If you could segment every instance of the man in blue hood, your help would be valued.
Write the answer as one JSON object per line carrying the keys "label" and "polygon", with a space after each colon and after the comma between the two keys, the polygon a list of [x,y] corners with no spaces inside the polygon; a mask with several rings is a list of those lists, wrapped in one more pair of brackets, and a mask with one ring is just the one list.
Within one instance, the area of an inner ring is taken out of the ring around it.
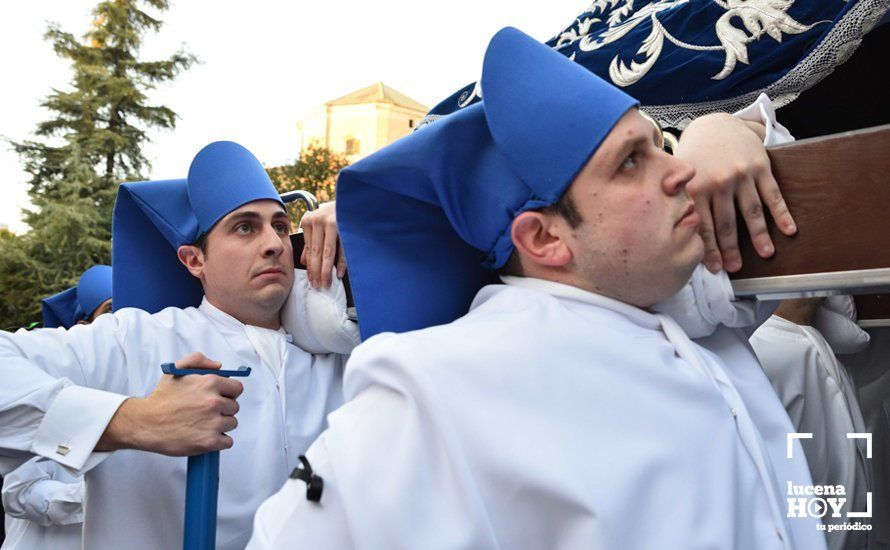
{"label": "man in blue hood", "polygon": [[701,219],[684,187],[695,175],[692,165],[663,151],[660,132],[638,110],[636,100],[513,28],[495,34],[485,54],[481,84],[484,100],[427,127],[342,171],[338,184],[338,220],[348,260],[364,343],[354,352],[344,382],[347,403],[329,417],[330,426],[311,447],[301,471],[259,509],[250,548],[711,548],[820,549],[825,544],[816,519],[785,517],[785,485],[812,483],[799,443],[786,458],[786,434],[794,429],[738,328],[754,323],[753,306],[732,301],[725,272],[715,276],[700,266],[705,246],[697,232]]}
{"label": "man in blue hood", "polygon": [[[235,550],[246,545],[255,508],[284,482],[305,450],[326,425],[325,416],[342,402],[341,371],[349,346],[335,350],[307,313],[307,298],[319,294],[323,306],[346,308],[341,282],[326,290],[311,291],[304,272],[295,273],[289,222],[284,205],[260,162],[244,146],[225,141],[209,144],[195,156],[185,180],[127,183],[120,187],[113,220],[113,279],[114,313],[101,316],[90,325],[0,335],[0,362],[6,377],[0,394],[0,452],[11,457],[43,456],[85,475],[89,503],[84,519],[83,544],[87,549],[174,548],[182,545],[186,457],[221,449],[217,548]],[[241,381],[215,376],[162,376],[160,364],[175,361],[178,368],[229,369],[252,366],[251,375]]]}
{"label": "man in blue hood", "polygon": [[76,324],[87,324],[93,322],[99,315],[112,311],[112,270],[110,266],[102,265],[96,265],[86,270],[80,278],[76,286],[42,300],[43,326],[49,328],[61,327],[68,328]]}

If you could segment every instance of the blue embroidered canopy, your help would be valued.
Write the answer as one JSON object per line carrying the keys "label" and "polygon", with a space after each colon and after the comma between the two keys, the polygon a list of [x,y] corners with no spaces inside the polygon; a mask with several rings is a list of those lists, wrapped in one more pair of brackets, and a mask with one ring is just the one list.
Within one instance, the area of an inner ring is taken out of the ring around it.
{"label": "blue embroidered canopy", "polygon": [[[715,111],[733,111],[748,105],[762,92],[767,93],[778,107],[793,101],[801,92],[811,87],[849,58],[865,34],[888,12],[889,0],[653,0],[595,0],[570,26],[548,41],[547,45],[609,81],[640,101],[644,109],[664,125],[682,128],[695,117]],[[425,124],[479,101],[484,93],[477,84],[470,84],[436,106],[425,119]]]}

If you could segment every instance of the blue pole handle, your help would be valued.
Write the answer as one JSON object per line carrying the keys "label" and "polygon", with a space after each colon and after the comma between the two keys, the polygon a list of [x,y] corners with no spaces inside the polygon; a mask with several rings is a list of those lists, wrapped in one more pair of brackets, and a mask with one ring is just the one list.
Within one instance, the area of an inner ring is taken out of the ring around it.
{"label": "blue pole handle", "polygon": [[[183,550],[215,550],[219,474],[219,451],[188,457]],[[226,377],[247,377],[252,370],[244,365],[236,370],[179,369],[172,363],[165,363],[161,365],[162,373],[175,376],[194,375],[214,375]]]}
{"label": "blue pole handle", "polygon": [[241,366],[236,370],[192,369],[182,369],[176,368],[174,363],[165,363],[161,365],[161,371],[165,374],[176,376],[190,375],[194,374],[199,375],[214,375],[224,377],[247,377],[251,372],[251,367]]}

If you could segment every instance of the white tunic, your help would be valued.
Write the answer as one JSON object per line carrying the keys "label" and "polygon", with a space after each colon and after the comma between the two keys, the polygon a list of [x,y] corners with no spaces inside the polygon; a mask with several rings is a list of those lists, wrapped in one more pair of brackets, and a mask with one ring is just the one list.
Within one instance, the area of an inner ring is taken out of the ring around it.
{"label": "white tunic", "polygon": [[[756,331],[750,341],[764,369],[798,432],[812,433],[813,437],[802,441],[815,485],[844,485],[847,501],[839,518],[828,513],[823,520],[826,524],[869,523],[867,518],[846,518],[848,511],[862,512],[866,510],[866,494],[870,489],[870,461],[866,457],[866,442],[862,439],[849,439],[846,434],[867,432],[852,380],[821,333],[812,327],[798,325],[774,315]],[[827,534],[830,549],[862,549],[867,546],[868,530],[833,530]]]}
{"label": "white tunic", "polygon": [[5,378],[16,383],[0,385],[0,446],[7,455],[29,451],[53,459],[77,471],[86,471],[84,542],[86,549],[177,548],[181,545],[187,460],[131,450],[108,453],[91,452],[124,396],[147,396],[161,377],[160,365],[197,351],[222,363],[222,368],[253,367],[250,377],[244,378],[237,429],[231,432],[235,447],[221,453],[217,549],[243,548],[250,536],[252,517],[259,504],[280,487],[303,453],[326,425],[325,416],[342,402],[342,355],[312,355],[289,343],[285,333],[245,325],[204,301],[199,308],[169,308],[153,315],[130,308],[100,317],[91,325],[14,334],[0,333],[0,360]]}
{"label": "white tunic", "polygon": [[890,548],[890,327],[875,327],[867,330],[871,336],[871,341],[867,349],[857,354],[844,356],[843,360],[854,379],[859,390],[859,397],[867,432],[872,434],[873,444],[873,453],[871,461],[873,488],[873,510],[871,539],[876,549]]}
{"label": "white tunic", "polygon": [[785,459],[786,434],[794,430],[740,331],[722,327],[703,341],[712,351],[692,342],[672,319],[571,287],[534,279],[522,279],[519,286],[492,285],[480,290],[469,314],[451,324],[398,335],[382,333],[355,350],[344,378],[348,403],[329,416],[329,427],[306,453],[317,474],[325,478],[321,503],[307,502],[305,483],[292,479],[258,510],[250,548],[484,549],[497,548],[714,549],[824,549],[825,543],[816,519],[786,519],[785,484],[810,484],[810,476],[799,444],[793,460]]}
{"label": "white tunic", "polygon": [[41,549],[64,550],[78,550],[82,549],[83,493],[83,479],[77,476],[73,476],[57,463],[43,458],[36,457],[4,476],[2,496],[3,507],[6,514],[6,536],[1,550],[30,550]]}

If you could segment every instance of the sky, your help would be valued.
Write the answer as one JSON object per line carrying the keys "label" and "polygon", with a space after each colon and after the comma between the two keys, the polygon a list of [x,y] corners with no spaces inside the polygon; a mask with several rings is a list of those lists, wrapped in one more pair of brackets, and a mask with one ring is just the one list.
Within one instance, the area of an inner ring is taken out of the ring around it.
{"label": "sky", "polygon": [[[183,46],[202,60],[171,83],[149,92],[151,101],[171,107],[180,117],[174,131],[150,131],[151,141],[143,149],[152,165],[147,175],[150,179],[184,178],[193,155],[206,144],[223,138],[246,145],[267,167],[294,161],[299,145],[296,124],[314,107],[380,80],[431,108],[465,84],[475,81],[480,74],[483,54],[489,38],[503,26],[514,26],[543,42],[559,32],[589,5],[589,0],[443,2],[439,0],[322,1],[220,0],[215,2],[172,0],[171,9],[161,14],[164,24],[159,33],[147,35],[141,54],[142,60],[162,59]],[[16,140],[29,138],[37,123],[50,115],[39,104],[54,88],[67,89],[71,70],[42,38],[49,21],[58,22],[63,29],[79,36],[89,29],[94,0],[42,0],[4,4],[0,11],[0,49],[3,53],[4,84],[0,90],[0,137]],[[27,177],[18,158],[4,141],[0,146],[0,223],[19,233],[27,229],[20,221],[20,209],[27,204]]]}

